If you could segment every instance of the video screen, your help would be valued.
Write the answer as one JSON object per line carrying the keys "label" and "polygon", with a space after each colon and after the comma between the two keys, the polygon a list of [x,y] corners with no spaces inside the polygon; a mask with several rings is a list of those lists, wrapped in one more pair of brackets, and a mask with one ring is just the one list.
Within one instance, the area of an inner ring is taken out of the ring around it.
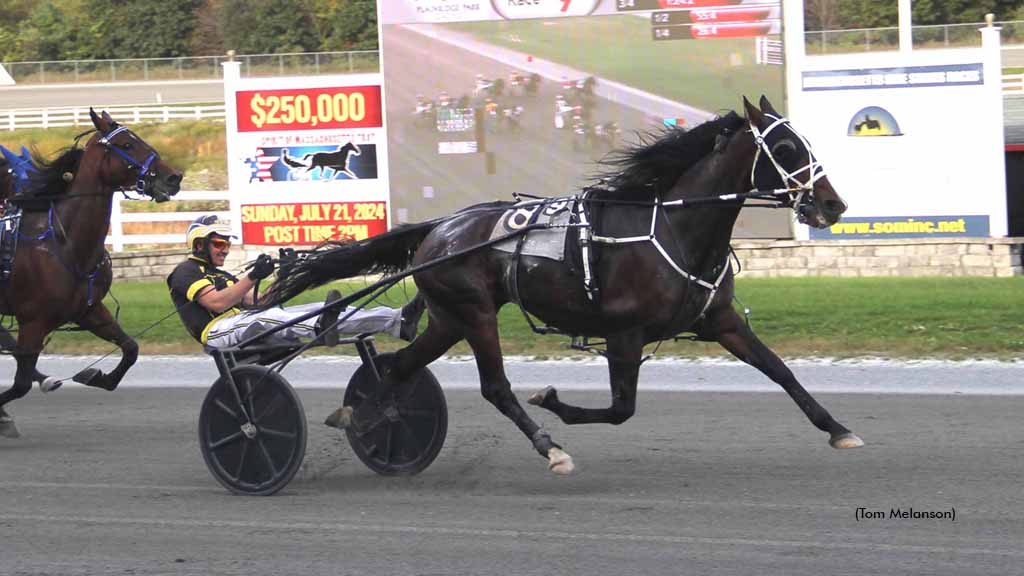
{"label": "video screen", "polygon": [[[682,11],[646,10],[675,0],[568,1],[528,3],[506,2],[455,2],[447,0],[404,0],[382,4],[382,44],[393,224],[439,217],[475,203],[513,199],[513,194],[555,197],[574,195],[610,168],[600,162],[611,150],[649,140],[669,128],[684,129],[731,110],[742,111],[742,96],[757,100],[764,93],[780,109],[784,109],[782,56],[765,59],[765,42],[778,43],[778,3],[745,3],[718,0],[717,4],[733,6]],[[734,238],[792,238],[789,211],[745,209],[737,222]],[[715,11],[744,11],[740,21],[722,21]],[[548,11],[552,17],[535,17]]]}

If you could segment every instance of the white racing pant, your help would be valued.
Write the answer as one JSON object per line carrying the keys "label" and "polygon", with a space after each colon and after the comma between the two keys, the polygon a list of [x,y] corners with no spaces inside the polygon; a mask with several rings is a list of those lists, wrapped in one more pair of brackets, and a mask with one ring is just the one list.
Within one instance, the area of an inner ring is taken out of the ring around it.
{"label": "white racing pant", "polygon": [[[247,311],[217,320],[208,327],[206,346],[214,348],[225,348],[233,346],[244,340],[299,317],[322,308],[323,303],[311,303],[284,308],[277,307],[261,311],[255,310]],[[382,306],[360,310],[340,322],[337,329],[340,334],[355,335],[366,333],[384,333],[395,337],[399,336],[401,325],[401,309]],[[276,345],[281,344],[293,344],[302,339],[312,339],[315,335],[315,325],[319,317],[314,316],[302,322],[278,331],[262,340],[258,344]],[[352,308],[347,308],[337,317],[344,318]]]}

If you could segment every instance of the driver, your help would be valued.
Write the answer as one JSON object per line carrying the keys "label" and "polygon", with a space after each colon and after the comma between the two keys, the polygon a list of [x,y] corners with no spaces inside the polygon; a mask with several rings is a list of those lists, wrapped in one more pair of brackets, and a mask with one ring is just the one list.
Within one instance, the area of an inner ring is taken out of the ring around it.
{"label": "driver", "polygon": [[323,305],[316,303],[263,310],[242,310],[241,306],[254,306],[254,287],[257,281],[271,275],[275,269],[270,255],[260,255],[248,274],[240,279],[221,269],[230,251],[232,236],[230,226],[219,221],[216,215],[204,215],[191,223],[186,233],[186,240],[192,254],[177,266],[167,279],[171,297],[182,322],[190,334],[203,345],[214,348],[230,347],[254,335],[324,307],[319,318],[313,318],[276,332],[265,340],[265,344],[296,344],[300,339],[321,336],[327,346],[338,344],[339,332],[352,335],[381,332],[410,341],[415,337],[417,324],[426,306],[419,294],[402,309],[381,306],[357,311],[336,327],[337,319],[346,310],[326,306],[342,297],[339,291],[331,289]]}

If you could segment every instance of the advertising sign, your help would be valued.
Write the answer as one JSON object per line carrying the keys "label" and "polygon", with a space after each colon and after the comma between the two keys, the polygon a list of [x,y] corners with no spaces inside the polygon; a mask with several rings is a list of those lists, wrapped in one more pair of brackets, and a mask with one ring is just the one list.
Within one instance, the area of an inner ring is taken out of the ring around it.
{"label": "advertising sign", "polygon": [[230,188],[233,196],[233,222],[245,245],[310,245],[333,239],[364,239],[389,229],[389,190],[382,76],[375,74],[290,78],[239,78],[237,62],[225,64],[225,94]]}
{"label": "advertising sign", "polygon": [[802,7],[796,1],[786,4],[786,60],[789,113],[794,125],[811,141],[832,185],[849,206],[841,221],[826,231],[798,227],[798,239],[871,239],[1005,236],[1008,230],[1003,127],[999,30],[993,26],[979,29],[981,48],[918,49],[907,41],[900,51],[809,55],[804,53]]}

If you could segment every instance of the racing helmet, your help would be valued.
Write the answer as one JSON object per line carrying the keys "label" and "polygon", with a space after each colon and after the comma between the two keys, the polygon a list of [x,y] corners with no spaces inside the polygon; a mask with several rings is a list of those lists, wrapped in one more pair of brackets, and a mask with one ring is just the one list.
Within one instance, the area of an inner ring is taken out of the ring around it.
{"label": "racing helmet", "polygon": [[204,239],[212,234],[216,234],[228,238],[235,238],[232,234],[232,230],[231,226],[219,221],[218,217],[214,214],[202,216],[194,220],[189,226],[186,233],[186,239],[187,245],[190,250],[195,250],[195,242],[200,239]]}

